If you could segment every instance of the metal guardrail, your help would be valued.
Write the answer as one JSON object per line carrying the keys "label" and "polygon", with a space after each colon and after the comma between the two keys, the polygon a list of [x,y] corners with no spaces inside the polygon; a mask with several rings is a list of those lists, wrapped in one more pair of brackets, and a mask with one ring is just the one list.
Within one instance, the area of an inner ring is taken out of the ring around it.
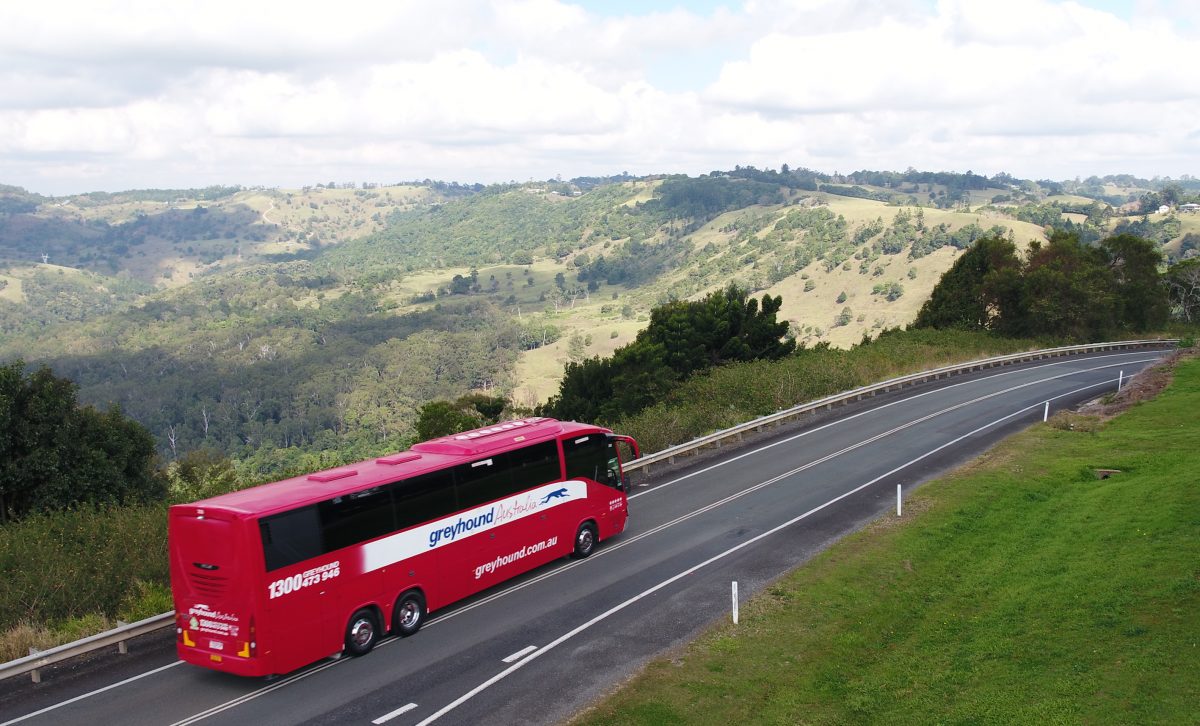
{"label": "metal guardrail", "polygon": [[679,444],[642,457],[624,466],[625,471],[643,470],[648,473],[652,465],[661,463],[674,464],[676,457],[694,455],[707,447],[718,448],[726,443],[740,441],[751,431],[757,432],[823,409],[830,410],[835,405],[848,403],[905,386],[983,369],[1047,358],[1085,353],[1124,349],[1175,346],[1179,339],[1156,339],[1077,345],[1012,354],[947,366],[891,379],[802,404]]}
{"label": "metal guardrail", "polygon": [[0,664],[0,680],[25,673],[32,673],[33,683],[40,683],[40,669],[73,657],[94,651],[101,648],[117,645],[120,653],[127,652],[125,642],[129,639],[174,625],[174,610],[128,624],[76,641],[39,652],[33,652],[28,656]]}
{"label": "metal guardrail", "polygon": [[[1081,345],[1040,350],[972,361],[899,377],[802,404],[644,456],[624,467],[626,471],[643,470],[649,472],[651,465],[663,462],[674,463],[675,457],[691,454],[707,447],[719,447],[730,440],[740,441],[747,432],[761,430],[821,409],[830,410],[834,405],[847,403],[905,386],[981,369],[1053,357],[1110,350],[1172,346],[1178,343],[1178,339],[1160,339]],[[76,641],[5,663],[0,663],[0,680],[26,673],[32,673],[33,683],[41,682],[39,669],[116,643],[123,654],[126,640],[174,625],[174,612],[171,611]]]}

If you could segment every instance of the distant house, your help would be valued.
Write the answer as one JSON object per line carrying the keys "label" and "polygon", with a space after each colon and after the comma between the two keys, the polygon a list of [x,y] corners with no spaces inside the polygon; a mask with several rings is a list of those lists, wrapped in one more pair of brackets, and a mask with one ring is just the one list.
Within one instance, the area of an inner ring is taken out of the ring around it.
{"label": "distant house", "polygon": [[1166,214],[1170,212],[1170,207],[1167,205],[1163,205],[1159,207],[1158,212],[1160,214]]}
{"label": "distant house", "polygon": [[1190,203],[1186,204],[1182,204],[1179,208],[1181,212],[1190,213],[1200,213],[1200,204],[1194,203]]}

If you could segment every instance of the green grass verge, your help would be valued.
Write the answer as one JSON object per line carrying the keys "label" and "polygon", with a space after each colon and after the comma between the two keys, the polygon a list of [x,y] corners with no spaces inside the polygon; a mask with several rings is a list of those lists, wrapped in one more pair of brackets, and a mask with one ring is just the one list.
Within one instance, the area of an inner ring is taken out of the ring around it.
{"label": "green grass verge", "polygon": [[[653,661],[641,676],[576,720],[579,724],[888,723],[1200,723],[1200,462],[1200,359],[1180,364],[1173,385],[1156,400],[1138,406],[1093,433],[1039,426],[1010,439],[973,464],[912,494],[902,520],[888,517],[846,539],[772,586],[744,608],[741,626],[718,625],[674,657]],[[1116,468],[1123,472],[1105,481],[1093,476],[1094,468]]]}

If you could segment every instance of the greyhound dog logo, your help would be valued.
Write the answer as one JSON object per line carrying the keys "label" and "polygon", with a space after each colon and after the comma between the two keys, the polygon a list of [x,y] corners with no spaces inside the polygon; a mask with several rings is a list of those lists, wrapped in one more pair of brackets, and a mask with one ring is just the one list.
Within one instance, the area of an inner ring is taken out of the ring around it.
{"label": "greyhound dog logo", "polygon": [[549,493],[541,500],[540,504],[546,504],[552,499],[562,499],[567,497],[568,492],[567,488],[563,487]]}

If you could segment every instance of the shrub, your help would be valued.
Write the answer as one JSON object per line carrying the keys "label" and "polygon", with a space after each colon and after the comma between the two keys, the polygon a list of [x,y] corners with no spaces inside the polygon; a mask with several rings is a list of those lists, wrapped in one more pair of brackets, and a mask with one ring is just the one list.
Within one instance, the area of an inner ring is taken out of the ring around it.
{"label": "shrub", "polygon": [[0,595],[0,628],[8,629],[22,622],[60,624],[68,619],[98,613],[115,617],[132,592],[137,592],[138,582],[165,588],[169,582],[166,529],[166,504],[89,508],[31,515],[25,520],[0,527],[0,571],[5,573]]}

